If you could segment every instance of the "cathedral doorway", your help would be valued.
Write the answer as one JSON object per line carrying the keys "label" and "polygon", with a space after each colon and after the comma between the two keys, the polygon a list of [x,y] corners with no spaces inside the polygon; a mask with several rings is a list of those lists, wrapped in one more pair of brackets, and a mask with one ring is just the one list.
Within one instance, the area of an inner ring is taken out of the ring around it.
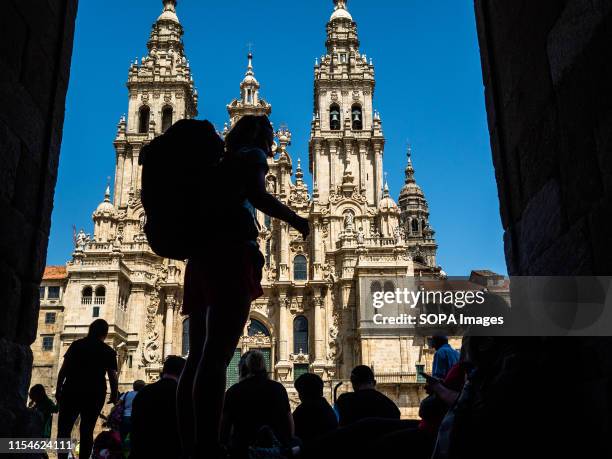
{"label": "cathedral doorway", "polygon": [[[245,331],[239,342],[238,346],[235,350],[226,372],[226,389],[239,381],[239,362],[241,355],[250,350],[258,350],[263,353],[268,373],[272,373],[274,358],[272,340],[269,329],[264,323],[256,319],[250,318],[245,327]],[[182,355],[186,358],[189,352],[189,317],[183,321],[182,330]]]}
{"label": "cathedral doorway", "polygon": [[239,370],[238,366],[241,355],[250,350],[258,350],[263,353],[268,375],[272,373],[274,359],[273,344],[273,340],[271,336],[269,328],[261,321],[254,318],[250,318],[245,327],[244,335],[241,338],[227,369],[226,389],[239,381]]}

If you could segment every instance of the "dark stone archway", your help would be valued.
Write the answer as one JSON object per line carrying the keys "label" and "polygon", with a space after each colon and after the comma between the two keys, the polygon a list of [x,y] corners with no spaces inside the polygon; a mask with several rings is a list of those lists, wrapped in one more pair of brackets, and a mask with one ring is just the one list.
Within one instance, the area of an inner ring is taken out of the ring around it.
{"label": "dark stone archway", "polygon": [[69,78],[77,0],[7,0],[2,2],[0,18],[0,158],[0,437],[21,436],[36,430],[26,408],[32,361],[31,343],[35,340],[39,305],[38,287],[44,270],[64,117],[65,100]]}
{"label": "dark stone archway", "polygon": [[[475,6],[491,144],[498,189],[508,272],[512,275],[612,275],[612,59],[612,2],[584,0],[475,0]],[[506,343],[505,365],[496,379],[497,386],[488,393],[489,406],[482,413],[480,428],[495,424],[486,453],[494,457],[506,457],[520,451],[524,457],[612,457],[609,439],[612,421],[612,341],[606,338],[534,338]],[[474,444],[470,453],[477,458],[479,445]]]}

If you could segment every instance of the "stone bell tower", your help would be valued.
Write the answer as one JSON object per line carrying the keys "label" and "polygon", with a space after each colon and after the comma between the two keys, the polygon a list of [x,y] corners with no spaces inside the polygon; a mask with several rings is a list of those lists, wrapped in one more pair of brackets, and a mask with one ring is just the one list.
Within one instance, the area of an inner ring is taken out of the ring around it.
{"label": "stone bell tower", "polygon": [[381,199],[383,185],[382,174],[382,159],[385,140],[382,133],[380,117],[373,109],[373,98],[375,83],[373,62],[360,52],[357,26],[347,8],[347,0],[334,0],[335,8],[327,25],[326,54],[314,63],[314,118],[311,124],[311,135],[309,148],[310,170],[313,175],[313,195],[323,202],[339,193],[340,187],[350,181],[354,196],[363,196],[371,208],[375,207]]}
{"label": "stone bell tower", "polygon": [[143,145],[156,136],[163,132],[177,120],[196,117],[198,96],[194,84],[188,60],[185,55],[182,38],[183,30],[176,13],[176,0],[163,0],[163,11],[154,24],[147,44],[148,54],[140,60],[136,59],[130,66],[127,84],[129,92],[128,115],[120,119],[115,145],[117,156],[115,183],[115,207],[119,208],[127,206],[130,196],[140,189],[140,172],[138,164],[138,156]]}
{"label": "stone bell tower", "polygon": [[148,54],[130,65],[127,84],[129,95],[127,116],[121,116],[114,142],[116,159],[114,194],[108,186],[103,200],[93,214],[94,226],[93,239],[81,231],[77,239],[72,259],[67,265],[68,280],[64,297],[66,310],[62,335],[62,353],[73,340],[84,336],[90,322],[99,316],[109,323],[108,342],[117,349],[119,364],[119,379],[122,390],[126,390],[134,379],[142,379],[151,382],[158,378],[165,356],[180,353],[179,333],[187,327],[178,313],[182,299],[184,263],[161,258],[152,252],[144,233],[145,213],[140,199],[141,179],[140,153],[143,147],[179,119],[196,117],[197,113],[197,96],[182,40],[183,30],[176,13],[176,0],[163,0],[163,10],[153,25],[147,45]]}

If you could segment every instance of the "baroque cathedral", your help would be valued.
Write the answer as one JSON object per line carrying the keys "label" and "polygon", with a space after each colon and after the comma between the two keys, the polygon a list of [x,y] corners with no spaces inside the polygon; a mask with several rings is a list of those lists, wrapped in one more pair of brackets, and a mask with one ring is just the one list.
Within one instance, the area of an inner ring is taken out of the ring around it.
{"label": "baroque cathedral", "polygon": [[[310,188],[305,181],[302,165],[290,152],[291,132],[283,127],[276,132],[275,156],[269,159],[268,190],[311,223],[311,235],[306,241],[286,223],[258,214],[260,229],[259,244],[266,261],[263,278],[264,296],[253,302],[250,317],[228,371],[228,385],[237,381],[237,358],[248,349],[260,349],[266,357],[271,376],[287,385],[293,399],[292,381],[303,372],[316,372],[326,381],[328,393],[336,383],[347,379],[353,366],[363,363],[373,367],[381,389],[397,401],[404,415],[415,415],[421,386],[416,370],[431,361],[431,352],[424,340],[395,329],[381,330],[371,326],[371,315],[366,312],[365,292],[394,289],[393,279],[415,276],[435,279],[444,274],[436,263],[437,247],[429,220],[428,204],[416,178],[408,149],[405,183],[396,202],[391,196],[383,173],[385,138],[380,114],[373,108],[375,80],[373,61],[361,53],[356,24],[347,8],[347,0],[336,0],[327,26],[326,51],[314,65],[314,106],[309,145],[308,166],[313,180]],[[71,342],[86,335],[90,322],[100,316],[110,324],[108,342],[118,351],[120,387],[126,390],[135,379],[157,380],[166,355],[187,355],[189,319],[180,314],[185,263],[157,257],[148,246],[143,229],[145,217],[140,198],[141,171],[138,160],[142,147],[179,119],[198,116],[198,96],[182,40],[183,30],[176,11],[176,0],[163,0],[163,11],[152,26],[145,57],[131,64],[128,74],[128,113],[120,119],[114,144],[116,155],[114,187],[107,187],[104,198],[93,214],[93,236],[79,231],[71,259],[65,267],[49,267],[41,291],[41,316],[39,333],[46,356],[36,350],[34,378],[52,388],[60,361]],[[271,114],[272,106],[262,98],[253,65],[253,56],[249,53],[246,73],[240,85],[240,97],[227,104],[229,119],[223,134],[244,114]]]}

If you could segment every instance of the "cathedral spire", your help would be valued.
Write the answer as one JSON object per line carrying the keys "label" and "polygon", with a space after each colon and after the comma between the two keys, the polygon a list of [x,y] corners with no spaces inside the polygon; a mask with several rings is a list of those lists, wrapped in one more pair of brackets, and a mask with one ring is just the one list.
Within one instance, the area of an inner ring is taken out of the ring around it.
{"label": "cathedral spire", "polygon": [[[255,77],[253,65],[253,55],[250,51],[247,56],[248,61],[247,70],[244,78],[241,84],[241,89],[250,88],[254,90],[259,89],[260,85]],[[252,99],[249,103],[253,103]]]}
{"label": "cathedral spire", "polygon": [[104,198],[104,202],[110,202],[110,178],[109,178],[105,192]]}
{"label": "cathedral spire", "polygon": [[253,60],[253,56],[252,52],[249,52],[247,57],[248,59],[248,64],[247,69],[246,76],[254,76],[252,60]]}
{"label": "cathedral spire", "polygon": [[414,175],[414,170],[411,157],[411,145],[409,144],[407,148],[407,166],[405,170],[405,183],[407,184],[412,183],[416,183],[416,181]]}
{"label": "cathedral spire", "polygon": [[255,77],[253,62],[253,53],[249,52],[247,56],[247,69],[244,77],[240,85],[240,98],[232,101],[227,107],[230,118],[230,124],[232,125],[243,116],[248,114],[261,115],[269,115],[271,112],[271,106],[265,100],[261,99],[259,94],[260,84]]}

